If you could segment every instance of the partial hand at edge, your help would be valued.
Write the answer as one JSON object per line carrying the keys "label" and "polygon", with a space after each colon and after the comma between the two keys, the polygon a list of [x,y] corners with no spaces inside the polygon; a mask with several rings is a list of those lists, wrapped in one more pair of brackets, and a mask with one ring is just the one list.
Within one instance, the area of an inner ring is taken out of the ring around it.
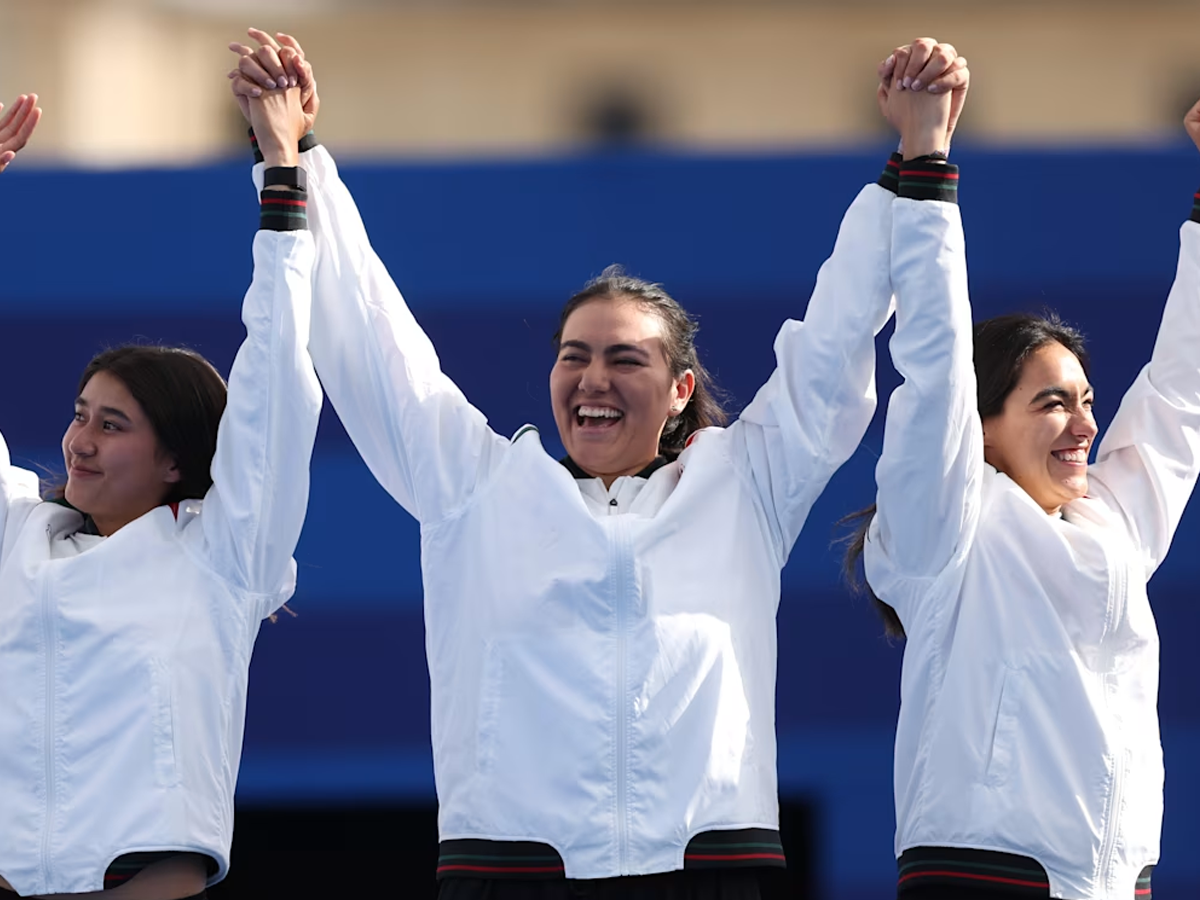
{"label": "partial hand at edge", "polygon": [[[19,95],[12,106],[0,118],[0,173],[15,159],[17,152],[25,147],[41,117],[42,111],[37,105],[37,94]],[[4,111],[4,106],[0,103],[0,111]]]}

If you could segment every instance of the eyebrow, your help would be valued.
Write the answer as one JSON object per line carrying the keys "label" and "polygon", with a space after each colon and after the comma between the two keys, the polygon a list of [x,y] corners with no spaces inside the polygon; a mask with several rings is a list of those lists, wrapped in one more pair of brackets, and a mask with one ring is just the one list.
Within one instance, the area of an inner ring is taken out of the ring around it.
{"label": "eyebrow", "polygon": [[[97,409],[101,415],[119,419],[131,425],[133,421],[121,410],[113,407],[102,406]],[[78,397],[75,402],[75,406],[87,408],[90,404],[82,397]]]}
{"label": "eyebrow", "polygon": [[[1034,405],[1043,400],[1052,397],[1067,400],[1073,396],[1073,392],[1061,386],[1052,386],[1044,389],[1036,394],[1030,401],[1030,405]],[[1089,384],[1084,390],[1080,396],[1083,397],[1095,393],[1093,387]]]}
{"label": "eyebrow", "polygon": [[[634,344],[627,344],[624,343],[607,346],[604,350],[605,355],[613,356],[622,353],[631,352],[644,357],[649,357],[650,353],[644,349]],[[580,350],[589,353],[593,352],[592,347],[585,342],[577,340],[563,341],[560,345],[560,350],[568,347]]]}

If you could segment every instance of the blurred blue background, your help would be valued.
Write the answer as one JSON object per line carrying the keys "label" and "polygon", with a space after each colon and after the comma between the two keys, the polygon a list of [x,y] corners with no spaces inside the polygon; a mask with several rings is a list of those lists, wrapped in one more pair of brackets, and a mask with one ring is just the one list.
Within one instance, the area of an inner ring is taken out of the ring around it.
{"label": "blurred blue background", "polygon": [[[889,151],[883,145],[834,154],[619,149],[503,161],[347,163],[342,172],[361,208],[374,244],[439,350],[445,369],[502,434],[535,422],[549,445],[556,443],[546,384],[558,307],[582,283],[612,261],[660,282],[701,319],[701,355],[740,409],[771,371],[773,335],[786,317],[802,317],[817,269],[831,248],[840,216],[862,184],[875,179]],[[243,334],[237,310],[251,271],[250,247],[257,211],[248,162],[233,162],[183,169],[86,172],[65,168],[13,169],[0,179],[0,385],[0,422],[17,464],[55,470],[79,372],[98,349],[133,339],[192,346],[226,372]],[[296,617],[263,626],[255,655],[239,799],[241,805],[433,801],[417,528],[371,479],[327,404],[316,447],[308,521],[300,545]],[[1098,419],[1106,421],[1150,352],[1200,168],[1195,148],[1179,146],[1077,150],[956,148],[975,317],[1050,305],[1086,331],[1092,348]],[[893,882],[891,760],[901,647],[888,645],[864,600],[849,595],[840,582],[834,522],[873,498],[873,467],[882,443],[881,414],[814,509],[785,573],[779,618],[778,729],[781,793],[814,805],[821,887],[840,899],[887,896]],[[1200,633],[1200,504],[1193,502],[1150,590],[1162,637],[1161,721],[1168,774],[1162,860],[1154,893],[1169,900],[1199,893],[1200,707],[1191,645]],[[886,332],[880,342],[880,409],[897,381],[886,354]]]}

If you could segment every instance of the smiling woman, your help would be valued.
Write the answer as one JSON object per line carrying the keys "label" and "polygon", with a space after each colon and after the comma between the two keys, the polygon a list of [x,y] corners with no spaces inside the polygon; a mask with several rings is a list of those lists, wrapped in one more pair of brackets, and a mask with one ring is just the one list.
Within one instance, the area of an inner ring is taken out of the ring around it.
{"label": "smiling woman", "polygon": [[[300,155],[310,176],[318,257],[314,286],[312,356],[341,421],[376,478],[421,525],[421,542],[443,900],[638,896],[650,900],[750,900],[759,896],[757,866],[781,866],[774,736],[776,621],[781,568],[811,508],[832,474],[854,452],[874,411],[875,336],[890,316],[890,255],[931,256],[953,216],[951,168],[928,156],[946,146],[954,105],[946,88],[964,87],[968,73],[947,44],[930,70],[934,90],[919,93],[900,125],[909,163],[894,157],[878,183],[864,187],[845,215],[831,258],[821,270],[803,322],[787,321],[775,340],[776,371],[728,428],[694,348],[695,323],[660,287],[611,268],[573,297],[563,309],[549,381],[554,415],[568,458],[547,455],[535,427],[500,436],[441,369],[436,353],[370,245],[361,218],[329,154],[318,144]],[[294,39],[251,31],[258,48],[239,45],[233,92],[242,99],[292,76],[316,103],[311,69]]]}
{"label": "smiling woman", "polygon": [[[305,225],[302,175],[283,167],[274,169],[276,188],[262,191],[260,227],[254,242],[254,278],[242,304],[247,333],[226,383],[203,357],[179,348],[132,346],[101,352],[83,371],[62,445],[68,480],[52,497],[38,497],[36,477],[13,466],[0,435],[0,794],[0,896],[104,897],[108,900],[175,900],[199,897],[228,871],[235,783],[245,710],[249,659],[260,622],[290,597],[296,584],[292,557],[307,503],[309,462],[322,398],[307,350],[314,246]],[[301,127],[297,91],[279,91],[253,105],[263,151],[282,165],[294,160]],[[12,161],[36,125],[37,110],[26,96],[0,122],[0,170]]]}
{"label": "smiling woman", "polygon": [[[891,353],[905,380],[889,401],[883,453],[877,468],[877,507],[868,510],[846,560],[851,572],[861,555],[866,581],[893,635],[906,637],[895,753],[896,852],[899,859],[898,896],[907,900],[1061,897],[1082,900],[1149,898],[1162,821],[1163,764],[1157,719],[1158,639],[1146,583],[1162,561],[1200,473],[1200,199],[1181,230],[1178,268],[1151,359],[1125,397],[1090,467],[1087,462],[1097,432],[1083,338],[1053,317],[1005,315],[970,328],[964,244],[947,243],[938,267],[900,266],[893,273],[899,322]],[[940,315],[913,314],[910,297],[920,297],[925,311],[929,292],[941,294]],[[1184,120],[1200,148],[1199,102]]]}

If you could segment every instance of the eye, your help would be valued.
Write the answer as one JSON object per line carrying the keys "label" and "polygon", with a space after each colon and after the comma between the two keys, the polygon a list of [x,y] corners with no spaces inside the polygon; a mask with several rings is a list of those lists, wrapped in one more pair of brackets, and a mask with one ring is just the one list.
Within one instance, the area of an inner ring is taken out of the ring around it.
{"label": "eye", "polygon": [[1093,408],[1094,404],[1094,398],[1089,397],[1083,401],[1083,406],[1089,410]]}
{"label": "eye", "polygon": [[73,418],[75,422],[84,422],[84,415],[81,411],[77,410],[73,413]]}
{"label": "eye", "polygon": [[565,354],[560,357],[560,362],[579,362],[583,360],[583,359],[580,355],[571,353],[572,354]]}
{"label": "eye", "polygon": [[1042,407],[1043,410],[1052,410],[1062,408],[1063,404],[1061,400],[1051,400]]}
{"label": "eye", "polygon": [[643,363],[639,360],[631,358],[620,358],[614,361],[616,365],[623,366],[641,366]]}
{"label": "eye", "polygon": [[102,422],[102,430],[106,432],[115,432],[119,430],[119,427],[117,423],[110,420],[106,420]]}

